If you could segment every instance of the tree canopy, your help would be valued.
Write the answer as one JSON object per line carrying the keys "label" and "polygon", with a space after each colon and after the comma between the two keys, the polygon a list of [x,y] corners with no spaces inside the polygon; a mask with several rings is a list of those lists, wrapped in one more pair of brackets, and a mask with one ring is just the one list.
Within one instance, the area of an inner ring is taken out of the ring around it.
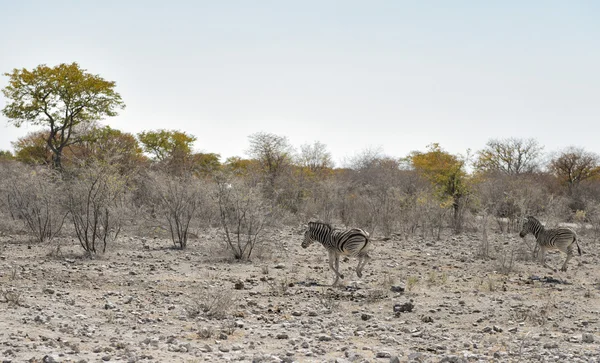
{"label": "tree canopy", "polygon": [[560,180],[568,185],[570,191],[583,181],[600,175],[600,156],[597,154],[578,147],[568,147],[550,161],[549,168]]}
{"label": "tree canopy", "polygon": [[510,175],[515,175],[534,172],[539,166],[539,158],[543,149],[535,139],[529,139],[510,138],[501,140],[493,139],[488,141],[485,148],[477,153],[478,157],[474,164],[475,169],[482,172],[498,172]]}
{"label": "tree canopy", "polygon": [[155,131],[145,131],[138,133],[138,138],[145,153],[149,153],[156,161],[164,161],[171,158],[183,157],[191,155],[192,151],[192,144],[196,141],[196,137],[181,131],[160,129]]}
{"label": "tree canopy", "polygon": [[64,148],[69,145],[80,141],[77,132],[77,125],[94,122],[108,116],[117,116],[117,110],[125,107],[120,95],[115,90],[116,82],[107,81],[98,75],[90,74],[76,63],[62,64],[54,67],[50,67],[42,64],[32,70],[24,69],[15,69],[10,73],[5,73],[9,78],[9,84],[2,91],[8,101],[7,105],[3,108],[2,112],[17,128],[26,123],[48,127],[49,131],[47,135],[46,142],[52,153],[53,165],[60,169],[62,165],[61,160]]}

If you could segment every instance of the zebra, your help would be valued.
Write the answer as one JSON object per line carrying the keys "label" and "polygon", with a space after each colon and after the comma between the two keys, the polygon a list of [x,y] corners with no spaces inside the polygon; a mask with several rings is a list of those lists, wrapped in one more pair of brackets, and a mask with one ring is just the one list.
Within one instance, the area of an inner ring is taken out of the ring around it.
{"label": "zebra", "polygon": [[536,238],[536,242],[541,250],[541,261],[544,266],[550,268],[545,261],[545,254],[547,250],[556,249],[566,254],[567,256],[565,261],[560,270],[563,271],[567,271],[567,263],[573,256],[573,245],[574,243],[577,247],[579,255],[581,255],[581,250],[577,242],[577,235],[574,229],[562,227],[554,229],[545,229],[543,225],[533,216],[529,216],[525,218],[519,237],[524,238],[528,233],[532,233]]}
{"label": "zebra", "polygon": [[367,254],[371,246],[369,233],[359,228],[344,230],[332,227],[330,224],[319,222],[308,222],[308,228],[304,234],[304,238],[301,247],[306,248],[316,241],[320,242],[326,249],[329,255],[329,266],[335,273],[335,279],[332,286],[337,286],[340,278],[345,278],[339,271],[339,256],[346,255],[357,257],[359,260],[356,270],[358,278],[362,277],[362,270],[367,263],[372,258]]}

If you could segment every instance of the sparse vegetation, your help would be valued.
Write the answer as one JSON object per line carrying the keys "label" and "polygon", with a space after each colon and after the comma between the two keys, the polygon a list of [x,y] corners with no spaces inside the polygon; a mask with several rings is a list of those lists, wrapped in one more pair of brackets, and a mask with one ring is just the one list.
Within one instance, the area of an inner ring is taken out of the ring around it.
{"label": "sparse vegetation", "polygon": [[126,183],[127,179],[119,176],[110,166],[93,165],[81,169],[71,175],[67,183],[68,194],[67,199],[67,206],[77,239],[86,253],[91,257],[98,253],[105,253],[108,243],[115,240],[120,233],[124,218],[126,201]]}
{"label": "sparse vegetation", "polygon": [[207,290],[202,294],[198,296],[185,307],[188,316],[194,318],[201,316],[211,319],[221,320],[227,317],[235,302],[234,292],[221,289],[212,288]]}
{"label": "sparse vegetation", "polygon": [[330,289],[321,289],[318,295],[318,299],[319,305],[325,309],[330,312],[338,309],[340,305],[339,300],[335,292]]}
{"label": "sparse vegetation", "polygon": [[415,276],[409,276],[406,283],[406,290],[408,291],[412,291],[419,282],[419,277]]}

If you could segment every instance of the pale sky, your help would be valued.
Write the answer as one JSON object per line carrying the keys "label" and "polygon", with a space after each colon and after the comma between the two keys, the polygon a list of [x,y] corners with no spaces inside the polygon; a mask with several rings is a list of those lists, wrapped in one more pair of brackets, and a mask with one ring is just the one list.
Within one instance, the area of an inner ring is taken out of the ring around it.
{"label": "pale sky", "polygon": [[[223,157],[246,156],[249,135],[261,131],[286,136],[295,147],[316,141],[326,144],[337,162],[369,148],[381,148],[387,156],[402,157],[435,141],[452,154],[480,150],[490,138],[533,137],[550,152],[574,145],[600,154],[600,1],[505,0],[489,1],[314,0],[200,1],[56,1],[0,0],[0,73],[45,64],[50,66],[77,61],[82,68],[115,82],[128,108],[104,123],[131,133],[162,128],[183,130],[198,137],[195,147],[197,151],[218,153]],[[31,127],[15,128],[0,114],[0,149],[12,149],[11,142],[31,131]],[[6,87],[8,78],[0,76],[0,88]],[[0,94],[0,109],[7,102]]]}

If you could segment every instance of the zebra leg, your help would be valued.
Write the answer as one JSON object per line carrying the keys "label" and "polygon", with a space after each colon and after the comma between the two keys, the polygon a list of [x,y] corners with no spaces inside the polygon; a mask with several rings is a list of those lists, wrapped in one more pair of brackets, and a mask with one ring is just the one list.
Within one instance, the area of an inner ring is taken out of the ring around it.
{"label": "zebra leg", "polygon": [[[329,251],[329,264],[330,268],[334,271],[335,275],[335,279],[333,283],[333,287],[337,285],[340,277],[341,276],[339,272],[339,259],[336,253],[332,251]],[[335,267],[334,265],[335,262]]]}
{"label": "zebra leg", "polygon": [[553,268],[546,264],[546,247],[544,246],[540,246],[540,252],[539,250],[540,258],[540,263],[545,267],[554,270]]}
{"label": "zebra leg", "polygon": [[567,255],[566,259],[560,270],[564,272],[568,271],[567,270],[567,264],[569,260],[573,257],[573,246],[572,244],[567,247],[567,252],[566,250]]}
{"label": "zebra leg", "polygon": [[344,275],[343,274],[338,271],[340,271],[339,268],[339,255],[336,254],[335,258],[335,262],[336,270],[337,271],[340,278],[343,279],[344,279]]}
{"label": "zebra leg", "polygon": [[359,264],[358,264],[356,272],[357,272],[357,275],[360,279],[362,276],[362,270],[367,263],[370,259],[370,256],[369,256],[367,254],[359,256]]}

